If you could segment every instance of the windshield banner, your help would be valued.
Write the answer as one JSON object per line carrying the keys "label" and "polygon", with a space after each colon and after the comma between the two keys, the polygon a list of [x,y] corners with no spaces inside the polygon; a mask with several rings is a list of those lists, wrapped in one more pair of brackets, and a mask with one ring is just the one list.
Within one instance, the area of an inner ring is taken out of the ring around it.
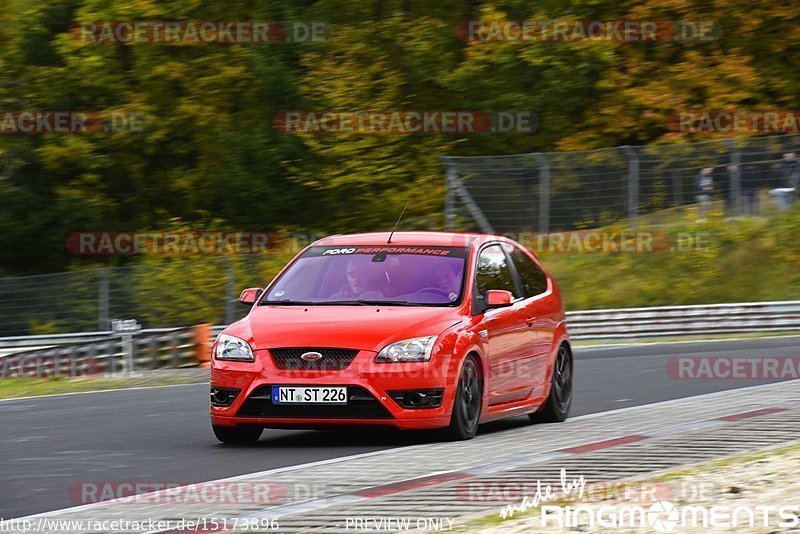
{"label": "windshield banner", "polygon": [[309,257],[349,255],[365,254],[370,255],[383,253],[384,254],[410,254],[432,256],[442,256],[458,258],[465,258],[467,255],[467,249],[462,247],[424,246],[408,245],[404,246],[382,245],[380,246],[342,246],[328,247],[320,246],[311,248],[302,256]]}

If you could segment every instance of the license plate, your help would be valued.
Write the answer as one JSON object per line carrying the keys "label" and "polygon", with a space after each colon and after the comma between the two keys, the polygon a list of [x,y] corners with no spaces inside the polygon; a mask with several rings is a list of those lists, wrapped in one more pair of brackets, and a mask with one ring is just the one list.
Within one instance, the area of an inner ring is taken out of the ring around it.
{"label": "license plate", "polygon": [[273,386],[272,399],[274,404],[347,404],[347,387],[315,387],[293,386]]}

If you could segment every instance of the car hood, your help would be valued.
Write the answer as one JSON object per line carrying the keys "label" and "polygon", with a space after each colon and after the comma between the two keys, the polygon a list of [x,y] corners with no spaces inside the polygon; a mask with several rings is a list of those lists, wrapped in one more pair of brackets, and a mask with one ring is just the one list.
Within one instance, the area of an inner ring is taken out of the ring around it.
{"label": "car hood", "polygon": [[378,351],[387,344],[407,338],[437,335],[462,320],[457,308],[430,307],[372,306],[271,306],[254,306],[249,315],[225,328],[225,333],[248,340],[255,350],[284,347],[331,347]]}

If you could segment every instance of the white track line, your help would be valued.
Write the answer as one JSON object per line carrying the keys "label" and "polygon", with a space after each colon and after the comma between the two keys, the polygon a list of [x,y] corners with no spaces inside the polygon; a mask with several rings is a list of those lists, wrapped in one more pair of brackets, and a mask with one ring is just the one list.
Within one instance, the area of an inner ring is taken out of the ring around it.
{"label": "white track line", "polygon": [[39,399],[56,397],[77,395],[94,394],[113,392],[142,390],[147,389],[164,388],[203,385],[208,385],[208,382],[193,382],[189,383],[173,384],[164,385],[142,386],[127,388],[104,389],[102,390],[75,392],[22,397],[0,399],[0,403],[4,402],[8,402]]}
{"label": "white track line", "polygon": [[614,348],[637,348],[661,345],[688,344],[707,343],[730,342],[757,341],[769,339],[785,339],[798,338],[800,341],[800,335],[786,335],[784,336],[779,335],[775,336],[770,336],[747,338],[732,338],[710,339],[685,340],[667,341],[647,341],[623,343],[595,344],[586,345],[574,344],[573,351],[579,352],[585,350],[600,350]]}

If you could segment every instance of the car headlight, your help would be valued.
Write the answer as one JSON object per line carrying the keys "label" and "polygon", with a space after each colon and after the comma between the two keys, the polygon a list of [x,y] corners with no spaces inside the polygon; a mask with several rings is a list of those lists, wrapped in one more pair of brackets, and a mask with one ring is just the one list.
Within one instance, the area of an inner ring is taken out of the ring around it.
{"label": "car headlight", "polygon": [[437,336],[429,336],[409,339],[393,343],[383,348],[378,354],[375,361],[383,363],[388,362],[422,362],[430,360],[432,350]]}
{"label": "car headlight", "polygon": [[240,338],[225,334],[220,334],[216,342],[214,353],[214,357],[218,360],[241,361],[254,361],[254,356],[251,348],[248,342]]}

